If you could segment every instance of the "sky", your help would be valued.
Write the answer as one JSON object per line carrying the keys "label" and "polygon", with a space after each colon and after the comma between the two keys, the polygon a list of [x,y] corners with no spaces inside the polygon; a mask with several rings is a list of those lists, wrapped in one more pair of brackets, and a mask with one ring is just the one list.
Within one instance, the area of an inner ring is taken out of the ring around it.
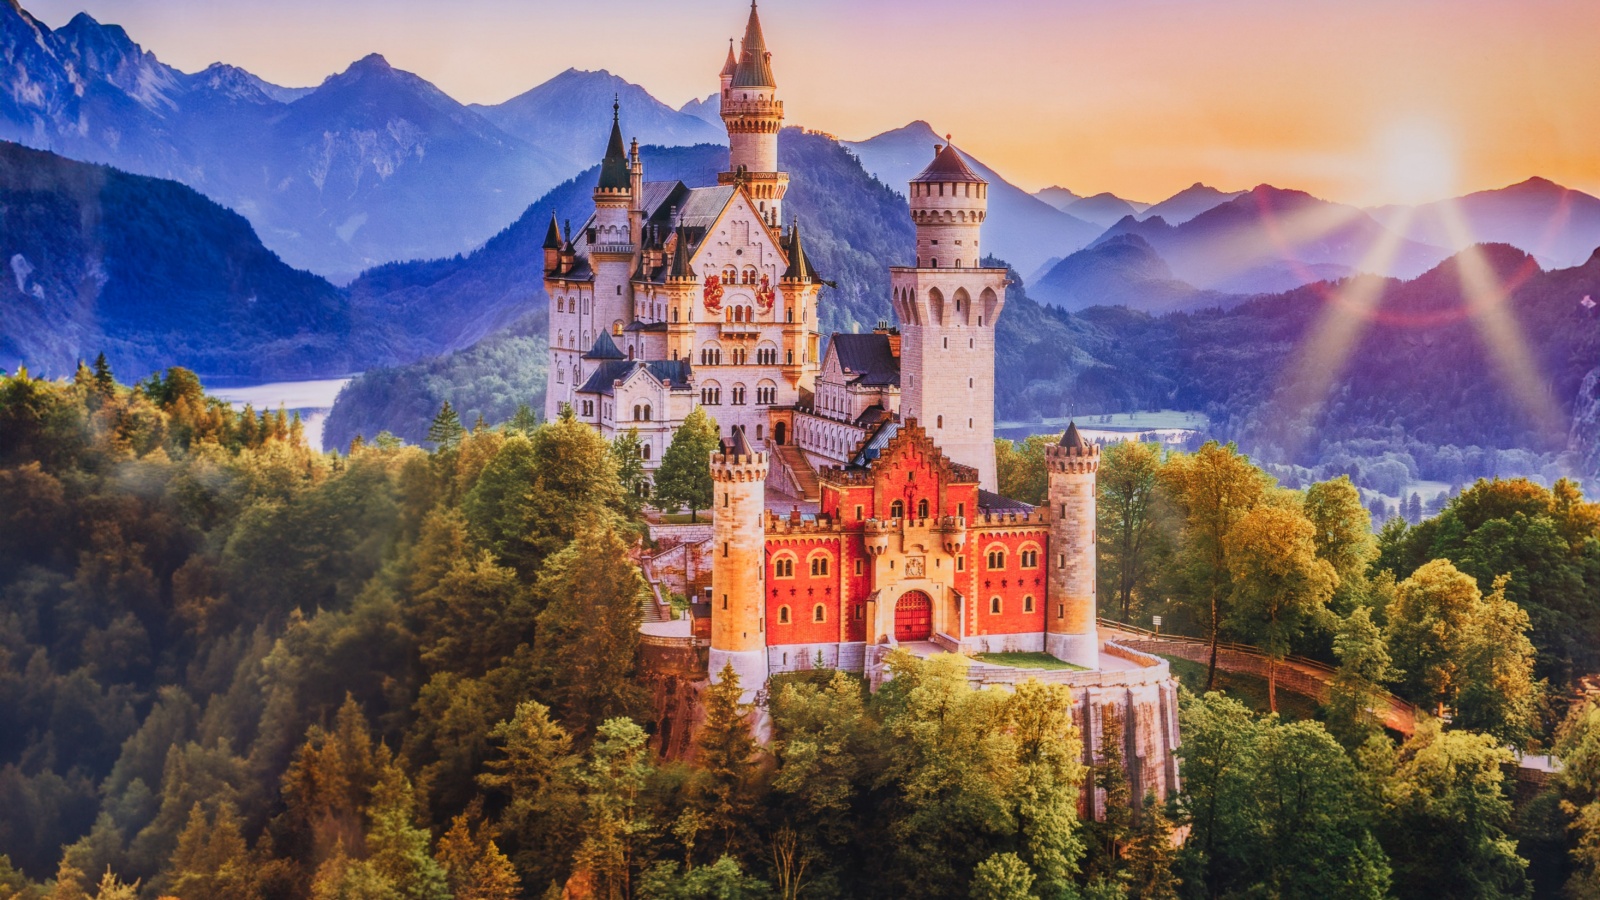
{"label": "sky", "polygon": [[[1029,191],[1056,184],[1086,195],[1105,191],[1151,203],[1199,181],[1230,191],[1265,182],[1361,205],[1420,202],[1514,183],[1536,175],[1600,195],[1600,0],[857,0],[768,0],[760,11],[788,122],[856,141],[920,118]],[[124,28],[165,62],[189,72],[223,60],[284,86],[313,85],[371,51],[423,76],[462,102],[499,103],[569,68],[610,70],[674,106],[714,91],[729,36],[741,35],[748,8],[738,2],[606,0],[605,4],[511,0],[34,0],[25,6],[47,25],[60,26],[80,10]]]}

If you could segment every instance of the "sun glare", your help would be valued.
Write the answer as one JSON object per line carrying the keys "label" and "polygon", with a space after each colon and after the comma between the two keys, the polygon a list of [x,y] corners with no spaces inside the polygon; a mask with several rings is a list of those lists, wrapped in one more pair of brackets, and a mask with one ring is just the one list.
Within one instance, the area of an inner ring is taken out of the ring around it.
{"label": "sun glare", "polygon": [[1374,146],[1376,191],[1382,195],[1382,202],[1413,204],[1438,200],[1451,196],[1457,185],[1458,177],[1456,141],[1446,129],[1434,122],[1415,119],[1394,123],[1378,135]]}

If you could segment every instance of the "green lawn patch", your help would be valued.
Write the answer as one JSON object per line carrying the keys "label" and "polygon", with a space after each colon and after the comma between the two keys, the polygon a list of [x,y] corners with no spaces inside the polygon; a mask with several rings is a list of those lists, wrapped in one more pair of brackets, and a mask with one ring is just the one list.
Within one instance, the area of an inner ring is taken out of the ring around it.
{"label": "green lawn patch", "polygon": [[1004,652],[975,654],[974,658],[985,663],[1016,668],[1058,670],[1085,670],[1080,666],[1060,660],[1044,652]]}
{"label": "green lawn patch", "polygon": [[[1214,689],[1243,703],[1258,714],[1268,712],[1268,686],[1265,678],[1241,673],[1231,673],[1218,669]],[[1286,721],[1307,721],[1320,719],[1320,706],[1314,699],[1286,690],[1280,683],[1277,693],[1279,715]],[[1178,657],[1162,655],[1170,664],[1171,671],[1187,689],[1196,694],[1204,692],[1207,670],[1206,664]]]}

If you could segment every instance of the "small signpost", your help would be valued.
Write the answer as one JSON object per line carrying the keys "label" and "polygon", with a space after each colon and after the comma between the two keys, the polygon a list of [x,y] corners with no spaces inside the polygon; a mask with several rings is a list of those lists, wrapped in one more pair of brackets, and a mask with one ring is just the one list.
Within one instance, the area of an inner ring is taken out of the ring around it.
{"label": "small signpost", "polygon": [[1156,634],[1159,634],[1160,628],[1162,624],[1162,617],[1159,615],[1152,615],[1152,621],[1153,629]]}

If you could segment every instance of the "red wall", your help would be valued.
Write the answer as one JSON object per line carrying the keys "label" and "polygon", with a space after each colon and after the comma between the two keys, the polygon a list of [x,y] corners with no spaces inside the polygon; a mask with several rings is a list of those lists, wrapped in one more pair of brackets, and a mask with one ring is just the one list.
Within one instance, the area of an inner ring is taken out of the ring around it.
{"label": "red wall", "polygon": [[[835,535],[771,537],[767,539],[767,645],[839,642],[840,588],[841,580],[840,537]],[[819,550],[828,558],[828,575],[811,576],[810,559]],[[777,578],[777,562],[789,553],[794,557],[794,578]],[[819,603],[825,607],[825,622],[813,622],[814,606]],[[786,605],[790,608],[790,622],[784,625],[780,620],[780,609]]]}

